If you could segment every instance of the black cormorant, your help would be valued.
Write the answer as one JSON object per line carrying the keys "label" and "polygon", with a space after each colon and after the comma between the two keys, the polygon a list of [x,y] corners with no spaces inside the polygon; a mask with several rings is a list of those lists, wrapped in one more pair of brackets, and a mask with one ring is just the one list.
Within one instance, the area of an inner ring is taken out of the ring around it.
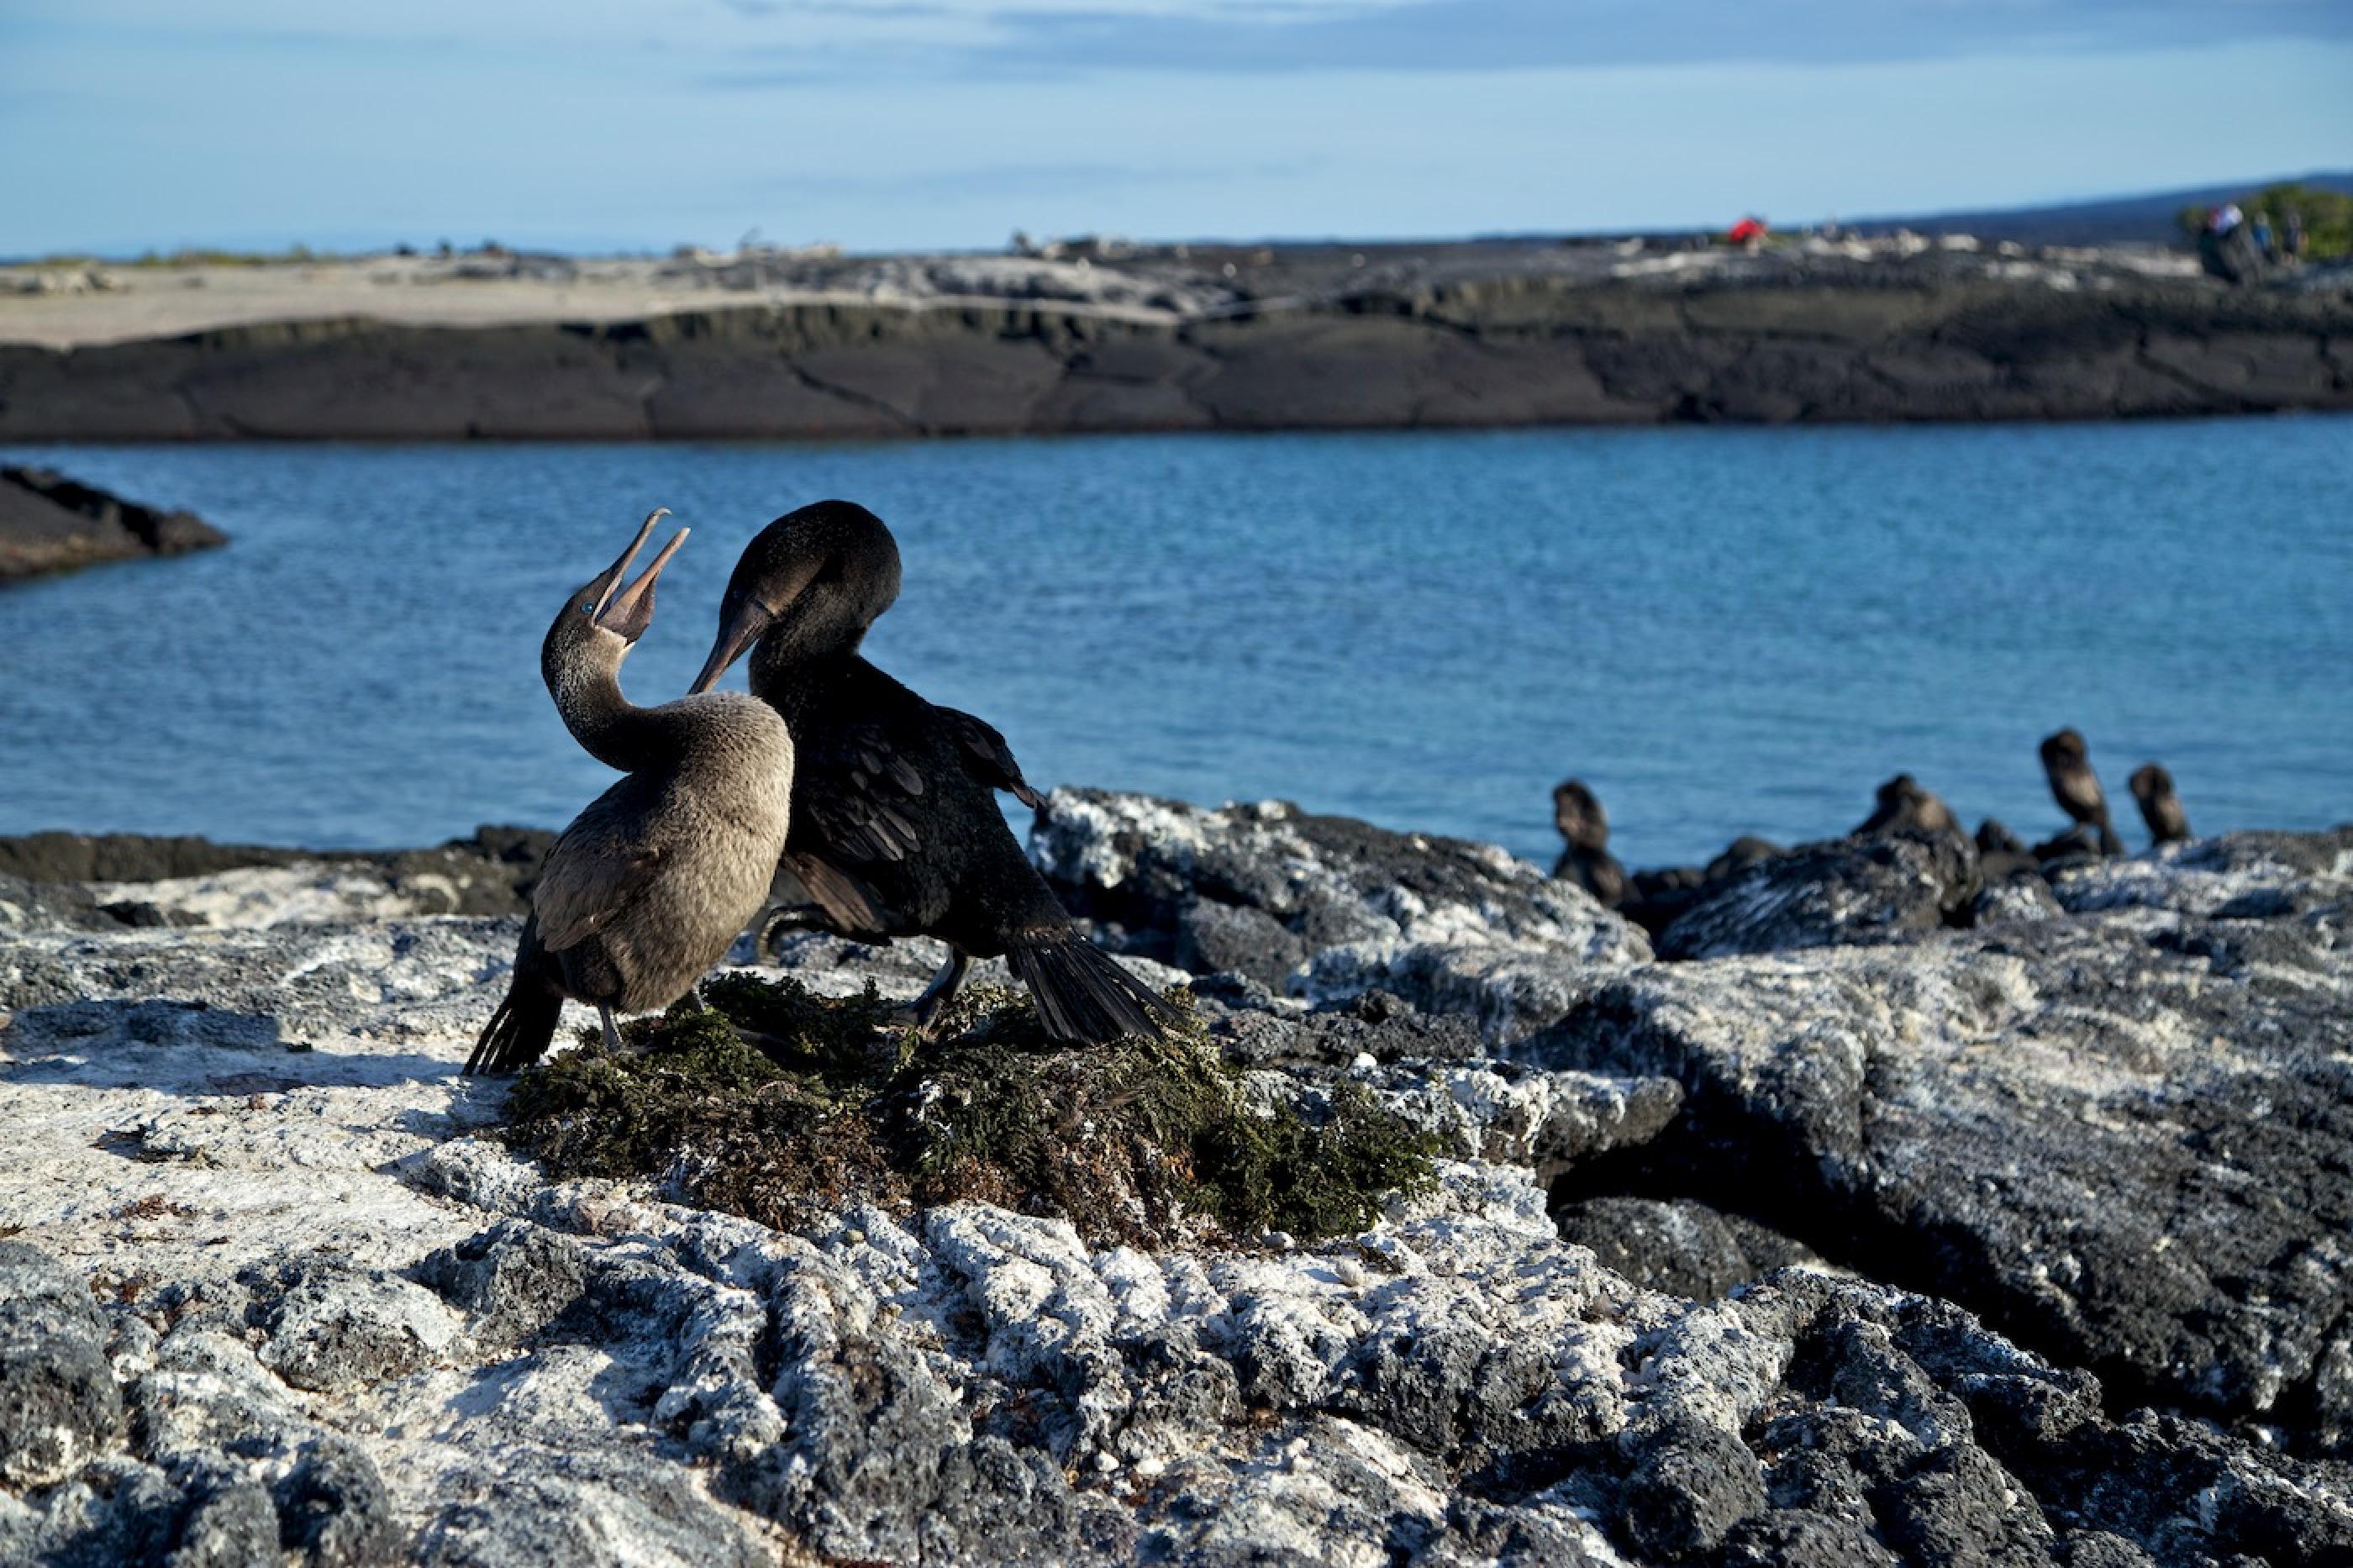
{"label": "black cormorant", "polygon": [[2159,764],[2147,762],[2135,771],[2127,783],[2150,834],[2153,846],[2189,840],[2192,835],[2168,771]]}
{"label": "black cormorant", "polygon": [[1958,823],[1944,802],[1908,773],[1898,773],[1883,784],[1875,793],[1873,811],[1850,836],[1858,837],[1894,833],[1918,832],[1960,834]]}
{"label": "black cormorant", "polygon": [[1606,811],[1597,796],[1581,780],[1569,779],[1554,787],[1555,824],[1566,845],[1552,871],[1554,879],[1577,883],[1605,907],[1616,907],[1625,900],[1629,880],[1621,865],[1608,849],[1609,827]]}
{"label": "black cormorant", "polygon": [[834,500],[806,506],[768,524],[745,548],[723,596],[718,637],[692,690],[704,693],[748,648],[750,690],[782,714],[797,747],[791,830],[777,873],[777,900],[788,920],[869,943],[917,934],[944,940],[950,956],[909,1014],[926,1026],[960,984],[970,958],[1001,955],[1032,994],[1046,1029],[1061,1041],[1095,1043],[1160,1032],[1167,1005],[1080,934],[1005,822],[995,792],[1008,792],[1033,807],[1041,805],[997,730],[975,716],[931,703],[863,658],[858,649],[871,624],[895,601],[901,576],[897,544],[881,519],[856,504]]}
{"label": "black cormorant", "polygon": [[2039,750],[2053,798],[2073,821],[2097,829],[2102,855],[2123,855],[2125,847],[2114,829],[2102,788],[2088,761],[2088,747],[2079,732],[2066,727],[2042,741]]}

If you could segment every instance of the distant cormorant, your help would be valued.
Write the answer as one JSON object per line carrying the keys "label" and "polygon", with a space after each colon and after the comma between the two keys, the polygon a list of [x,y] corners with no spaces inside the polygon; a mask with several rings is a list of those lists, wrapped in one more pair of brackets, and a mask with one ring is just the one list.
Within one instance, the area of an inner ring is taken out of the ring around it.
{"label": "distant cormorant", "polygon": [[1959,824],[1939,796],[1923,787],[1908,773],[1898,773],[1877,788],[1873,811],[1853,832],[1852,837],[1865,837],[1886,833],[1918,832],[1960,834]]}
{"label": "distant cormorant", "polygon": [[1625,870],[1608,849],[1609,827],[1606,811],[1595,795],[1581,780],[1567,779],[1553,790],[1556,826],[1566,845],[1552,871],[1555,879],[1577,883],[1606,907],[1615,907],[1624,900],[1628,884]]}
{"label": "distant cormorant", "polygon": [[2121,855],[2126,849],[2114,830],[2102,788],[2088,761],[2088,747],[2079,732],[2066,727],[2041,742],[2040,754],[2054,800],[2075,823],[2096,828],[2102,855]]}
{"label": "distant cormorant", "polygon": [[569,731],[594,757],[628,774],[584,809],[552,847],[533,893],[508,994],[481,1033],[465,1070],[512,1071],[539,1058],[550,1045],[565,996],[597,1007],[607,1047],[620,1045],[613,1016],[659,1009],[682,995],[716,963],[766,900],[772,868],[786,841],[794,764],[792,737],[769,706],[734,692],[692,696],[649,710],[630,704],[618,687],[619,666],[653,618],[655,580],[687,535],[682,529],[632,584],[617,585],[663,511],[655,511],[617,563],[572,595],[543,641],[542,674]]}
{"label": "distant cormorant", "polygon": [[949,958],[909,1013],[918,1026],[927,1025],[959,986],[970,958],[1001,955],[1035,998],[1043,1026],[1059,1040],[1095,1043],[1159,1032],[1167,1005],[1080,934],[1007,825],[995,796],[1002,789],[1034,807],[1041,805],[997,731],[975,716],[930,703],[859,655],[866,630],[894,602],[902,578],[896,542],[880,518],[856,504],[834,500],[806,506],[768,524],[745,548],[723,596],[718,637],[692,690],[704,693],[748,647],[750,690],[782,714],[797,743],[791,830],[776,876],[777,900],[789,921],[871,944],[916,934],[946,942]]}
{"label": "distant cormorant", "polygon": [[2168,771],[2156,763],[2146,763],[2135,771],[2127,783],[2150,834],[2153,846],[2189,840],[2192,837]]}
{"label": "distant cormorant", "polygon": [[2025,846],[2006,826],[1997,819],[1989,817],[1982,821],[1975,836],[1975,843],[1981,855],[2001,854],[2017,855],[2026,853]]}

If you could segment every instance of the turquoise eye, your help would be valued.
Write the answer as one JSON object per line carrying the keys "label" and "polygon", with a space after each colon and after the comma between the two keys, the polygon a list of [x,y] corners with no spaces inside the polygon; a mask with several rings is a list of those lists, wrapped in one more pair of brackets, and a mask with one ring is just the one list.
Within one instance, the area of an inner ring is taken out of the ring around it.
{"label": "turquoise eye", "polygon": [[592,615],[594,610],[593,602],[582,602],[579,606],[580,612],[585,615]]}

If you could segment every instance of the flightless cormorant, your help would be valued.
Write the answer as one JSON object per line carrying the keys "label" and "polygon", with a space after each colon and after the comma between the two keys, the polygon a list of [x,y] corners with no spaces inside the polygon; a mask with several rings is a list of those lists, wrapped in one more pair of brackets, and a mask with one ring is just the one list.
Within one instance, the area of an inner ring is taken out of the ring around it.
{"label": "flightless cormorant", "polygon": [[466,1071],[512,1071],[537,1059],[551,1043],[565,996],[597,1007],[607,1047],[620,1045],[613,1016],[659,1009],[690,991],[763,907],[787,829],[795,752],[787,728],[770,706],[735,692],[691,696],[651,709],[632,705],[618,688],[619,666],[653,618],[655,579],[687,535],[682,529],[633,584],[619,583],[664,510],[655,511],[618,561],[570,595],[542,645],[542,674],[569,731],[592,756],[628,774],[584,809],[553,847],[534,887],[508,994],[480,1034]]}
{"label": "flightless cormorant", "polygon": [[774,520],[745,548],[724,595],[716,640],[692,690],[705,693],[748,648],[750,690],[783,715],[796,746],[791,827],[776,873],[776,905],[783,920],[871,944],[915,934],[944,940],[949,958],[908,1014],[919,1026],[928,1025],[959,985],[971,958],[1001,955],[1033,995],[1046,1030],[1060,1041],[1092,1043],[1161,1032],[1167,1004],[1084,938],[1022,850],[995,799],[1004,790],[1034,807],[1041,805],[997,731],[975,716],[931,703],[860,656],[868,627],[894,602],[901,582],[900,552],[887,526],[863,506],[828,500]]}

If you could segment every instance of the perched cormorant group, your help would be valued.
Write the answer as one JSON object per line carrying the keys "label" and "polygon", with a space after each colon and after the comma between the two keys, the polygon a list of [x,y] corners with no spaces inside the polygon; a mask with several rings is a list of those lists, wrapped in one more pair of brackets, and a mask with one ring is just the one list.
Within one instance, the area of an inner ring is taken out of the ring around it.
{"label": "perched cormorant group", "polygon": [[[1001,956],[1033,996],[1048,1034],[1067,1043],[1093,1044],[1161,1032],[1169,1006],[1082,935],[1023,851],[996,803],[998,791],[1041,805],[999,732],[976,716],[934,705],[863,658],[859,646],[900,589],[900,552],[887,526],[867,509],[839,500],[806,506],[770,523],[746,547],[729,581],[711,655],[687,696],[650,710],[632,706],[618,689],[619,665],[652,620],[655,579],[686,536],[682,529],[635,583],[619,584],[664,511],[656,510],[618,561],[568,597],[543,644],[542,677],[570,733],[591,754],[627,775],[583,811],[555,843],[533,892],[508,994],[479,1038],[467,1071],[512,1071],[547,1050],[565,996],[597,1008],[608,1048],[620,1045],[614,1015],[659,1010],[687,994],[748,928],[763,945],[776,930],[802,926],[874,944],[919,934],[946,942],[948,961],[903,1018],[925,1027],[956,990],[972,959]],[[751,696],[711,689],[748,650]]]}
{"label": "perched cormorant group", "polygon": [[[1580,886],[1606,907],[1615,908],[1654,932],[1670,923],[1704,892],[1749,866],[1784,852],[1782,847],[1750,836],[1737,839],[1710,865],[1627,871],[1608,849],[1609,823],[1600,801],[1584,782],[1572,777],[1554,788],[1555,822],[1565,845],[1552,875]],[[1972,837],[1981,869],[1989,879],[2054,862],[2125,853],[2083,735],[2066,727],[2040,742],[2039,753],[2052,797],[2072,823],[2068,829],[2029,848],[2000,822],[1988,817]],[[1858,839],[1901,834],[1963,835],[1958,820],[1945,802],[1907,773],[1897,773],[1878,787],[1872,813],[1847,836]],[[2152,761],[2134,771],[2129,784],[2155,847],[2189,839],[2189,827],[2168,771]]]}

